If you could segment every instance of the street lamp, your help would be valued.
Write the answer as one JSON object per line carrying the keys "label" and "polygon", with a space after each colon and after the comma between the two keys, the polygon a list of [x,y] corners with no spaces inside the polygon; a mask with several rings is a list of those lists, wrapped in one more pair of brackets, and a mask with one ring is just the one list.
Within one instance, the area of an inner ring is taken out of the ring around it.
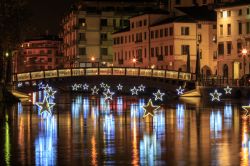
{"label": "street lamp", "polygon": [[243,48],[241,52],[243,56],[243,73],[245,76],[245,71],[246,61],[245,63],[246,59],[245,58],[248,52],[248,51],[245,47],[244,50]]}
{"label": "street lamp", "polygon": [[94,67],[95,56],[94,58],[93,56],[91,57],[92,67]]}
{"label": "street lamp", "polygon": [[132,60],[135,68],[136,60],[137,62],[136,58],[133,58]]}

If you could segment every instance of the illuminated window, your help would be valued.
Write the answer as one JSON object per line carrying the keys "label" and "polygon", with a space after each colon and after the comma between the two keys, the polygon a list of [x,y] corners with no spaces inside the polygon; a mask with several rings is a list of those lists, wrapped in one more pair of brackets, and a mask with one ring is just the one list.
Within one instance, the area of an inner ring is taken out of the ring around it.
{"label": "illuminated window", "polygon": [[86,22],[85,18],[79,18],[78,23],[79,21],[79,26],[85,27],[86,26]]}

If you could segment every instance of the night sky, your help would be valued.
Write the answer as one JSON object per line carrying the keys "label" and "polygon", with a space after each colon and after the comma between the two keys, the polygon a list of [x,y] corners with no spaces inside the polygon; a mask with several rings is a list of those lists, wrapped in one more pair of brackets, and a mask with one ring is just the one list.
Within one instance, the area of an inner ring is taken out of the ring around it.
{"label": "night sky", "polygon": [[59,31],[61,21],[65,12],[69,9],[70,5],[74,3],[77,0],[30,0],[31,16],[31,22],[35,27],[35,34],[38,33],[37,35],[42,35],[46,33],[47,30],[50,34],[55,34],[57,35]]}

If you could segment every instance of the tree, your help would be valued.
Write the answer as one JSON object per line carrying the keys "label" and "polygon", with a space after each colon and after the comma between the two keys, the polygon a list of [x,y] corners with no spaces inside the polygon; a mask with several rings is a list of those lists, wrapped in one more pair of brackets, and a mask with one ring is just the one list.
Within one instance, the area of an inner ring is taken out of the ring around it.
{"label": "tree", "polygon": [[[6,52],[10,52],[8,53],[11,54],[11,50],[15,49],[19,43],[23,40],[23,36],[24,36],[29,15],[28,4],[28,0],[1,0],[0,3],[0,56],[0,81],[4,83],[5,72],[4,74],[5,60],[7,61],[6,62],[10,62],[10,60],[6,59],[5,55]],[[7,63],[7,67],[12,65],[9,65]],[[7,57],[11,59],[11,56]]]}

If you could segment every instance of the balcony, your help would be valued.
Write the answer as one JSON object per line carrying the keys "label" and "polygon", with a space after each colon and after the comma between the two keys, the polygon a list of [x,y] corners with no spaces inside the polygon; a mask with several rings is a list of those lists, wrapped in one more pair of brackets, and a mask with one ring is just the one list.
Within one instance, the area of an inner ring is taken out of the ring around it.
{"label": "balcony", "polygon": [[136,39],[135,43],[141,43],[142,41],[142,39]]}

